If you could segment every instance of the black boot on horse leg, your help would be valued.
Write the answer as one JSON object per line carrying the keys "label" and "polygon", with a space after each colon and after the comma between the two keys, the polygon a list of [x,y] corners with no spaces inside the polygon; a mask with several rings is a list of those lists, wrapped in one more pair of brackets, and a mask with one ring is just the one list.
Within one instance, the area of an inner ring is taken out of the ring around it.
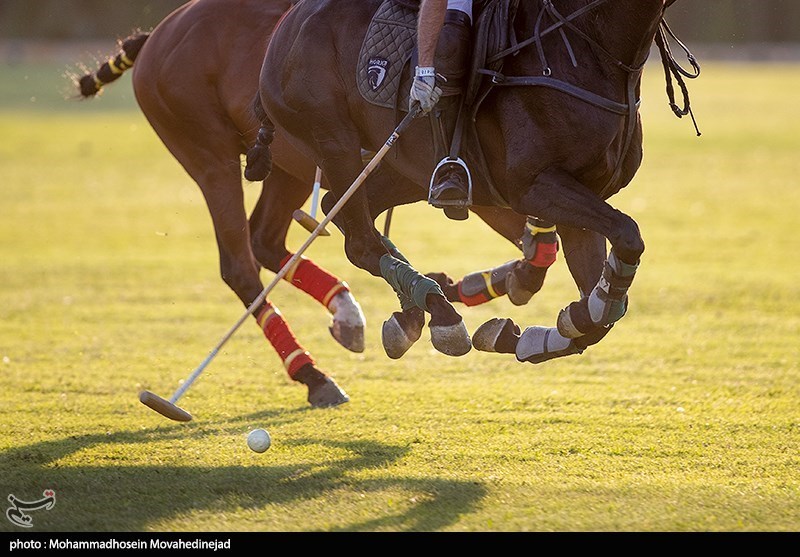
{"label": "black boot on horse leg", "polygon": [[472,191],[471,176],[467,165],[459,156],[461,137],[461,126],[457,125],[465,87],[471,42],[471,20],[468,14],[459,10],[447,10],[444,25],[439,36],[435,60],[435,66],[442,79],[440,86],[444,98],[440,101],[436,116],[430,117],[439,121],[440,130],[434,130],[433,136],[436,142],[443,143],[442,136],[450,138],[446,156],[438,155],[439,161],[430,180],[428,202],[435,207],[444,209],[445,215],[454,220],[466,220],[469,214],[467,209],[472,203]]}

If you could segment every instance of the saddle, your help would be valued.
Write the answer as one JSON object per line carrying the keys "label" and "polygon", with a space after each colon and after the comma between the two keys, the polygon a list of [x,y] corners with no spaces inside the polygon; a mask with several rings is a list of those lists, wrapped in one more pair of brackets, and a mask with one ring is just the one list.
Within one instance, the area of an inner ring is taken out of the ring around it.
{"label": "saddle", "polygon": [[[369,103],[383,107],[407,111],[408,97],[417,59],[416,42],[416,29],[420,0],[384,0],[374,14],[363,41],[357,65],[357,83],[360,94]],[[464,93],[466,105],[470,106],[480,95],[487,79],[478,70],[485,67],[487,58],[509,46],[513,32],[509,27],[510,15],[519,0],[479,0],[473,3],[476,22],[474,29],[471,55],[467,67],[460,69],[466,74],[463,83],[445,83],[441,85],[443,97]],[[489,69],[497,71],[502,67],[502,60],[491,65]],[[443,64],[437,57],[436,65],[437,69]]]}
{"label": "saddle", "polygon": [[[359,91],[365,101],[378,106],[404,112],[408,111],[408,98],[417,58],[416,43],[416,29],[420,0],[384,0],[374,14],[363,41],[357,65],[357,83]],[[461,134],[471,134],[473,140],[465,143],[465,151],[470,147],[477,152],[467,154],[470,160],[474,160],[496,203],[502,206],[508,206],[491,182],[474,123],[480,105],[493,85],[484,70],[499,72],[503,64],[502,59],[487,64],[494,55],[515,44],[516,40],[511,24],[519,0],[476,0],[473,5],[473,24],[471,53],[466,68],[461,68],[464,75],[449,86],[445,83],[441,85],[443,97],[463,95],[454,143],[461,144]],[[437,57],[435,64],[438,69],[442,61]]]}

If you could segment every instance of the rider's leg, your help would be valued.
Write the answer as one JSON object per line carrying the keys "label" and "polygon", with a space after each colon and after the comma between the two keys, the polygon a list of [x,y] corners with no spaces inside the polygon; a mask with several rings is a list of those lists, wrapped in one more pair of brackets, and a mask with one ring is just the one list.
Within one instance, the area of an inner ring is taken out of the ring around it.
{"label": "rider's leg", "polygon": [[471,2],[459,2],[451,0],[448,4],[444,25],[440,34],[435,61],[437,72],[445,79],[441,86],[444,96],[434,118],[442,123],[450,143],[445,149],[448,151],[432,177],[429,202],[436,207],[447,208],[448,216],[461,220],[467,217],[466,207],[469,206],[469,178],[467,169],[460,164],[446,163],[452,143],[461,139],[453,136],[467,76],[469,58],[471,47],[471,14],[466,12],[464,5],[471,6]]}

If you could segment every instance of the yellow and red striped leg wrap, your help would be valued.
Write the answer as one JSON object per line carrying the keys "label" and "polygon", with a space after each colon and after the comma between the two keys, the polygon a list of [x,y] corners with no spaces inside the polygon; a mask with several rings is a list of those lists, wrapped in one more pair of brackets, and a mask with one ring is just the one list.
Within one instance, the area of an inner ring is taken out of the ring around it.
{"label": "yellow and red striped leg wrap", "polygon": [[556,231],[556,227],[536,218],[530,217],[527,222],[525,231],[522,240],[524,257],[531,266],[542,268],[546,268],[550,266],[555,262],[559,246]]}
{"label": "yellow and red striped leg wrap", "polygon": [[[285,276],[284,280],[311,296],[328,309],[331,302],[336,295],[345,291],[349,291],[349,286],[317,265],[311,260],[302,256]],[[294,254],[290,254],[280,263],[283,267]]]}
{"label": "yellow and red striped leg wrap", "polygon": [[491,269],[475,272],[465,276],[462,280],[457,283],[458,295],[458,300],[468,306],[476,306],[508,294],[507,277],[518,261],[514,260]]}
{"label": "yellow and red striped leg wrap", "polygon": [[297,371],[305,365],[315,363],[311,355],[299,343],[278,309],[267,303],[257,317],[257,321],[266,337],[280,357],[290,377],[293,378]]}

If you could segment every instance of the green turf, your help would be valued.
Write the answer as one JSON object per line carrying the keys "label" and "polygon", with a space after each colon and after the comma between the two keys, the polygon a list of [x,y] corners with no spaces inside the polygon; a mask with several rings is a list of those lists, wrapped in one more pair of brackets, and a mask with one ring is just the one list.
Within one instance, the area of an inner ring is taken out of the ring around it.
{"label": "green turf", "polygon": [[[137,392],[144,387],[168,398],[245,311],[219,276],[215,241],[201,192],[161,145],[135,105],[127,75],[94,102],[64,100],[63,68],[20,66],[0,70],[0,498],[36,499],[48,487],[58,494],[53,510],[32,512],[35,531],[800,531],[800,236],[796,233],[800,203],[800,110],[793,93],[800,88],[800,66],[704,64],[702,77],[689,85],[702,137],[696,138],[689,119],[677,120],[668,109],[659,66],[655,61],[645,75],[642,110],[645,123],[645,163],[631,186],[612,201],[639,222],[647,248],[633,288],[629,313],[604,341],[581,354],[535,366],[476,351],[457,359],[434,352],[428,333],[399,361],[388,360],[380,346],[380,325],[397,307],[388,285],[351,266],[343,256],[341,235],[318,239],[306,254],[350,283],[369,320],[366,352],[352,355],[332,340],[327,315],[317,303],[282,284],[271,294],[301,341],[352,397],[351,403],[332,410],[310,410],[302,387],[290,382],[279,360],[252,322],[241,328],[180,402],[196,419],[187,425],[170,422],[138,403]],[[516,257],[515,250],[474,217],[462,224],[447,220],[439,211],[420,205],[396,210],[391,236],[420,271],[445,270],[457,277]],[[523,325],[553,325],[557,312],[577,295],[561,258],[551,271],[542,293],[521,309],[504,300],[462,311],[470,332],[492,316],[510,316]],[[273,447],[262,455],[246,447],[246,433],[257,426],[271,431]],[[294,225],[289,242],[298,247],[309,234]],[[21,531],[1,516],[0,531]],[[247,185],[248,204],[254,202],[259,186]]]}

